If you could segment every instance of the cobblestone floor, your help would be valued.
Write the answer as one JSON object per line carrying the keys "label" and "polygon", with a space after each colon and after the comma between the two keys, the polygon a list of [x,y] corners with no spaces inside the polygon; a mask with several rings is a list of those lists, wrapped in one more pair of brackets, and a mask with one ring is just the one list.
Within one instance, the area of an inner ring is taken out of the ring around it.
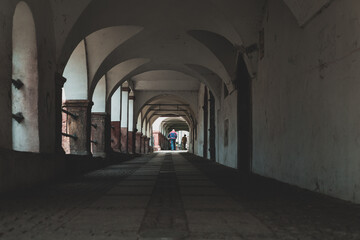
{"label": "cobblestone floor", "polygon": [[65,239],[199,239],[250,239],[259,240],[282,239],[286,240],[305,239],[360,239],[360,206],[331,198],[258,177],[243,179],[237,172],[191,155],[182,153],[160,153],[141,157],[78,177],[54,184],[50,184],[29,192],[10,196],[0,196],[0,239],[42,239],[50,240]]}

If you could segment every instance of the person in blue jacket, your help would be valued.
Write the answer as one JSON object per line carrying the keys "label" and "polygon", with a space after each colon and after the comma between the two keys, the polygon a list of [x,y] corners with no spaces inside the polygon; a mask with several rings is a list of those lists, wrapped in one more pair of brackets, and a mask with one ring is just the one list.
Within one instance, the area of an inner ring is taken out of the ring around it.
{"label": "person in blue jacket", "polygon": [[168,135],[168,139],[170,139],[171,146],[171,150],[176,150],[176,147],[175,142],[177,138],[177,134],[174,128]]}

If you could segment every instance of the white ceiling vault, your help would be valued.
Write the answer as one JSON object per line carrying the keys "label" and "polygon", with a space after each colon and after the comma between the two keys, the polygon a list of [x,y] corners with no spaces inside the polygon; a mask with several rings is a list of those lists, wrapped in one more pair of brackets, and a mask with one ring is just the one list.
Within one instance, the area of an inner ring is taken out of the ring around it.
{"label": "white ceiling vault", "polygon": [[[234,89],[233,81],[235,76],[236,68],[235,63],[240,50],[258,42],[258,33],[263,19],[267,1],[263,0],[158,0],[51,0],[53,13],[58,65],[58,71],[63,71],[71,55],[80,42],[85,40],[88,74],[89,98],[93,95],[97,83],[106,75],[107,100],[121,83],[131,79],[134,83],[135,90],[194,91],[198,90],[200,82],[205,83],[214,94],[216,98],[220,97],[221,84],[224,83],[230,92]],[[283,0],[297,20],[300,26],[307,22],[332,0]]]}

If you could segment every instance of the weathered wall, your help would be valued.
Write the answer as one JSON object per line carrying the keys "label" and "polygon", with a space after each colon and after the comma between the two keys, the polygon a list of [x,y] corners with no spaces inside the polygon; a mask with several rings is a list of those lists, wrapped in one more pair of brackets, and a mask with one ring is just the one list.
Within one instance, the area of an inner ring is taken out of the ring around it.
{"label": "weathered wall", "polygon": [[56,122],[55,118],[56,114],[55,99],[55,82],[56,62],[55,41],[53,25],[51,20],[53,16],[49,1],[45,0],[33,0],[29,1],[25,1],[29,4],[34,16],[37,34],[39,75],[38,103],[39,115],[39,130],[40,152],[52,153],[55,149]]}
{"label": "weathered wall", "polygon": [[[217,112],[218,116],[217,125],[218,132],[217,130],[218,139],[216,148],[217,154],[217,162],[232,168],[237,168],[237,152],[238,154],[237,145],[238,141],[237,134],[237,92],[236,90],[224,98],[224,91],[222,91],[222,101],[220,109]],[[227,138],[225,135],[225,121],[228,121],[228,125]]]}
{"label": "weathered wall", "polygon": [[[222,95],[221,96],[221,102],[216,102],[215,113],[216,111],[216,132],[215,139],[216,157],[216,161],[222,164],[233,168],[237,168],[237,141],[238,143],[237,134],[237,90],[234,91],[224,99],[224,92],[221,88]],[[198,114],[197,123],[197,137],[195,140],[194,153],[199,156],[203,156],[204,136],[204,113],[203,109],[204,103],[204,86],[205,85],[201,84],[198,95],[198,102],[199,102],[197,110]],[[228,120],[228,127],[227,144],[225,138],[225,120]],[[210,139],[208,133],[208,143],[207,147],[209,150]],[[210,160],[210,153],[208,150],[207,157]],[[208,128],[210,128],[210,124],[208,124]]]}
{"label": "weathered wall", "polygon": [[204,84],[200,84],[200,88],[199,89],[197,103],[198,101],[197,110],[196,108],[197,116],[197,132],[194,147],[194,154],[198,155],[199,156],[203,156],[204,133],[204,113],[203,109],[204,103],[204,92],[205,94],[204,88]]}
{"label": "weathered wall", "polygon": [[[39,114],[39,128],[40,152],[53,152],[55,148],[55,84],[54,75],[56,66],[55,61],[55,42],[52,23],[52,12],[47,0],[28,0],[26,2],[31,10],[33,15],[35,24],[38,54],[38,65],[43,67],[38,69],[39,81],[38,97],[39,101],[32,104],[38,104]],[[0,73],[0,105],[1,113],[0,119],[1,123],[0,132],[0,146],[10,150],[12,146],[11,132],[12,126],[11,111],[11,88],[12,66],[12,28],[13,16],[16,6],[19,1],[9,1],[7,0],[0,3],[0,35],[0,62],[1,66]]]}
{"label": "weathered wall", "polygon": [[281,1],[269,1],[268,9],[264,19],[265,39],[265,58],[259,62],[258,78],[253,81],[253,98],[254,142],[253,171],[265,176],[355,202],[360,202],[360,180],[359,176],[360,168],[360,130],[359,126],[360,116],[359,104],[360,100],[360,60],[359,42],[360,38],[360,2],[356,0],[335,1],[326,9],[303,28],[299,28],[295,19]]}

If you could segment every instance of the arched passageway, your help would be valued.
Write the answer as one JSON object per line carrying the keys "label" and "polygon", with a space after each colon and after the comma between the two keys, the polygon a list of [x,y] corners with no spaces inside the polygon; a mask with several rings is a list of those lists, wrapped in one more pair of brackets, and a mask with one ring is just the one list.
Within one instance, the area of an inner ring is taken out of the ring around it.
{"label": "arched passageway", "polygon": [[[92,237],[124,238],[153,237],[154,232],[163,234],[158,238],[259,238],[251,229],[260,229],[261,236],[271,239],[306,238],[329,239],[328,229],[342,229],[332,235],[358,239],[358,232],[348,234],[349,227],[320,223],[316,217],[310,224],[282,213],[275,225],[259,223],[253,215],[242,215],[246,206],[253,204],[261,217],[264,212],[276,219],[277,215],[245,199],[245,207],[229,200],[226,194],[205,177],[212,175],[236,190],[243,189],[244,198],[264,196],[270,200],[269,206],[281,211],[273,203],[278,201],[286,206],[289,197],[282,184],[277,185],[268,178],[352,202],[360,203],[360,180],[359,176],[360,140],[359,77],[360,73],[359,36],[360,3],[356,0],[281,1],[251,0],[223,1],[191,0],[92,0],[70,1],[38,0],[0,2],[0,193],[27,188],[56,179],[101,168],[97,180],[86,182],[99,192],[101,207],[88,206],[80,212],[98,224],[81,225],[80,233],[89,226],[113,226],[122,228],[123,224],[109,224],[127,209],[136,220],[137,230],[113,232],[109,229],[91,232]],[[169,133],[173,129],[177,131],[176,147],[189,152],[161,152],[169,149]],[[14,239],[41,228],[11,228],[0,233],[22,232]],[[276,191],[277,186],[286,192],[274,200],[262,190]],[[301,234],[298,226],[304,226],[312,235],[318,226],[320,231],[313,236]],[[4,217],[0,214],[0,226],[9,226],[6,219],[19,219]],[[54,231],[43,231],[43,238],[52,239]],[[67,201],[83,198],[71,192]],[[356,222],[352,208],[347,223]],[[104,168],[107,164],[130,160],[123,164]],[[124,193],[129,194],[130,206],[122,198]],[[215,219],[209,209],[220,209]],[[311,206],[320,206],[315,198],[311,198]],[[103,210],[114,209],[114,215],[106,214]],[[79,192],[87,192],[83,187],[78,184]],[[81,214],[73,219],[82,223]],[[130,181],[136,177],[140,186]],[[163,201],[162,196],[175,202]],[[47,218],[35,222],[52,221]],[[131,180],[122,182],[126,175]],[[294,187],[292,192],[302,192]],[[295,209],[293,215],[300,216]],[[139,197],[147,194],[147,199]]]}

